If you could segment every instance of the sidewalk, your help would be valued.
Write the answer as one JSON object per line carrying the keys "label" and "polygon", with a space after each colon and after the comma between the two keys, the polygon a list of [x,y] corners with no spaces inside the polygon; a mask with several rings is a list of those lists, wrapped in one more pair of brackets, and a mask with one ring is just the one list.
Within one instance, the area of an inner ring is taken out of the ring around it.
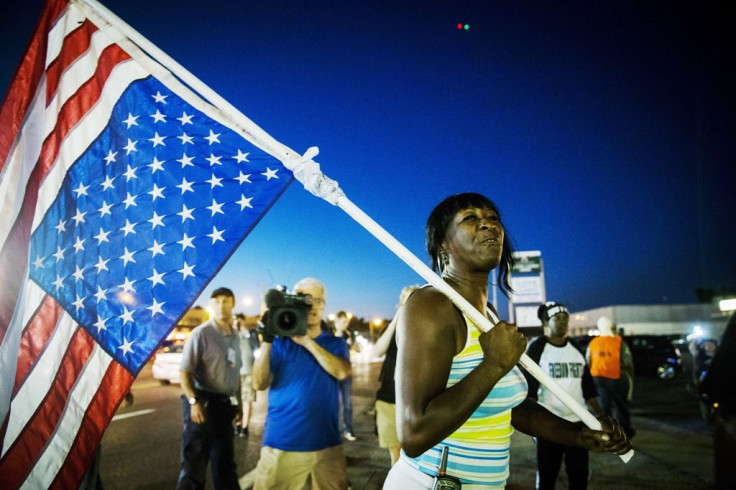
{"label": "sidewalk", "polygon": [[[652,418],[639,416],[634,415],[633,421],[638,432],[633,442],[636,453],[628,464],[624,464],[617,456],[609,454],[591,454],[591,470],[590,489],[603,489],[614,488],[618,490],[641,489],[695,490],[712,488],[713,482],[712,434],[679,429],[675,426],[660,422]],[[353,422],[357,439],[353,442],[345,441],[345,450],[348,466],[348,475],[353,490],[380,490],[390,466],[388,451],[378,447],[373,411],[374,396],[377,388],[377,368],[375,364],[354,364],[353,404],[354,408]],[[510,490],[533,489],[535,484],[536,454],[533,439],[518,432],[512,437],[511,458],[511,474],[506,487]],[[248,446],[245,471],[249,472],[257,463],[265,405],[265,393],[260,393],[252,424],[253,432],[247,441]],[[568,489],[563,469],[558,480],[557,489]],[[249,488],[252,482],[247,473],[241,480],[241,488]]]}

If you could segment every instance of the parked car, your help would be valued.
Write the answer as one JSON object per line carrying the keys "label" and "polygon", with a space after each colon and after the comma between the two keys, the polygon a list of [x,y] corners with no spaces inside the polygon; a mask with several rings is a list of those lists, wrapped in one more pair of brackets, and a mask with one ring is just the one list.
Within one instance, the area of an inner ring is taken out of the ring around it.
{"label": "parked car", "polygon": [[[635,375],[640,376],[656,376],[662,379],[671,379],[678,373],[682,371],[682,358],[680,350],[673,342],[673,337],[665,335],[625,335],[623,339],[630,349],[633,359]],[[584,354],[593,336],[577,336],[570,338],[571,342]]]}
{"label": "parked car", "polygon": [[678,348],[673,345],[673,340],[671,336],[649,335],[632,335],[622,337],[631,350],[636,375],[651,376],[656,376],[662,379],[671,379],[678,373],[682,371],[682,363],[681,354]]}
{"label": "parked car", "polygon": [[179,384],[180,380],[180,364],[182,357],[183,348],[184,344],[180,342],[165,342],[156,354],[154,360],[152,367],[153,378],[160,380],[162,384],[168,384],[172,383]]}

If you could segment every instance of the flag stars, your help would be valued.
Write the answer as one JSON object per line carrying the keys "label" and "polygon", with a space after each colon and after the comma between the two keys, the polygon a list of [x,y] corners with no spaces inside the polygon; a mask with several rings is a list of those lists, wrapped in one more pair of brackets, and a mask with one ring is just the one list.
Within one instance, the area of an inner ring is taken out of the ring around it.
{"label": "flag stars", "polygon": [[54,227],[57,231],[57,233],[61,233],[65,231],[66,231],[66,225],[67,221],[66,220],[62,220],[60,219],[58,224]]}
{"label": "flag stars", "polygon": [[192,242],[197,237],[189,237],[185,232],[182,239],[182,240],[175,242],[182,245],[182,251],[186,250],[188,248],[195,248]]}
{"label": "flag stars", "polygon": [[106,176],[105,180],[101,183],[102,188],[103,186],[103,191],[106,190],[114,188],[113,182],[115,178],[115,177]]}
{"label": "flag stars", "polygon": [[154,174],[158,171],[163,171],[163,163],[165,163],[165,161],[159,161],[155,156],[151,164],[148,164],[148,167],[151,167],[152,171],[152,174]]}
{"label": "flag stars", "polygon": [[206,159],[210,164],[210,166],[218,165],[222,165],[220,156],[216,156],[212,154]]}
{"label": "flag stars", "polygon": [[34,260],[33,264],[36,270],[44,268],[44,258],[37,255],[35,260]]}
{"label": "flag stars", "polygon": [[157,109],[155,114],[149,115],[154,119],[154,123],[162,122],[166,123],[166,116],[163,114]]}
{"label": "flag stars", "polygon": [[158,284],[165,285],[165,283],[163,279],[164,273],[158,273],[154,267],[153,271],[153,275],[151,277],[147,278],[152,284],[151,283],[151,288],[155,287]]}
{"label": "flag stars", "polygon": [[124,246],[124,253],[120,258],[123,262],[123,266],[127,266],[129,262],[136,263],[134,256],[133,258],[134,253],[129,251],[126,246],[125,248]]}
{"label": "flag stars", "polygon": [[273,178],[278,178],[277,174],[276,176],[277,170],[275,169],[271,169],[267,167],[266,172],[260,173],[266,177],[267,181],[269,181]]}
{"label": "flag stars", "polygon": [[75,265],[75,272],[71,275],[74,277],[75,283],[83,279],[83,276],[84,268],[81,268],[77,265]]}
{"label": "flag stars", "polygon": [[[212,233],[205,235],[212,239],[212,243],[213,245],[218,241],[224,241],[224,237],[223,239],[222,235],[224,232],[224,230],[218,230],[214,225]],[[214,216],[214,211],[213,214]]]}
{"label": "flag stars", "polygon": [[126,199],[123,201],[125,205],[125,209],[127,209],[132,206],[137,208],[137,203],[134,201],[137,199],[138,195],[131,195],[128,191]]}
{"label": "flag stars", "polygon": [[132,152],[137,152],[136,143],[137,145],[138,141],[134,141],[129,138],[128,137],[128,142],[126,146],[124,148],[126,151],[126,155],[128,155]]}
{"label": "flag stars", "polygon": [[182,184],[175,186],[181,189],[181,193],[182,195],[186,192],[193,192],[192,183],[193,182],[188,182],[186,178],[182,178]]}
{"label": "flag stars", "polygon": [[123,228],[124,236],[126,236],[129,234],[136,234],[136,232],[133,228],[138,224],[136,223],[130,223],[128,219],[126,219],[126,223],[124,227]]}
{"label": "flag stars", "polygon": [[[223,204],[222,203],[218,203],[214,198],[211,205],[205,208],[211,210],[211,216],[215,216],[215,214],[224,214],[224,213],[222,209]],[[213,238],[213,242],[214,244],[214,240]]]}
{"label": "flag stars", "polygon": [[108,231],[104,231],[101,227],[98,234],[93,237],[98,241],[98,246],[102,244],[100,243],[107,242],[109,243],[108,235],[111,233]]}
{"label": "flag stars", "polygon": [[152,95],[153,99],[154,97],[154,102],[166,104],[166,97],[168,97],[168,95],[162,95],[159,90],[155,95]]}
{"label": "flag stars", "polygon": [[192,119],[193,115],[189,115],[185,112],[183,112],[181,117],[177,118],[176,119],[181,122],[181,125],[184,126],[187,124],[193,124]]}
{"label": "flag stars", "polygon": [[246,207],[251,208],[253,208],[252,204],[251,206],[252,197],[248,198],[241,194],[241,199],[235,202],[241,206],[241,211],[245,209]]}
{"label": "flag stars", "polygon": [[84,245],[85,239],[81,239],[80,237],[76,237],[75,243],[74,243],[73,247],[75,251],[75,253],[85,250]]}
{"label": "flag stars", "polygon": [[64,259],[64,253],[66,249],[62,249],[61,247],[57,246],[57,250],[56,251],[53,255],[56,259],[57,263],[62,260]]}
{"label": "flag stars", "polygon": [[179,159],[175,160],[181,163],[181,167],[182,169],[186,167],[187,166],[193,166],[195,165],[191,162],[193,161],[193,157],[189,157],[188,155],[184,154],[183,154],[181,159]]}
{"label": "flag stars", "polygon": [[124,340],[122,345],[118,346],[118,348],[122,350],[124,355],[131,353],[133,352],[132,346],[134,342],[135,341],[129,341],[124,336]]}
{"label": "flag stars", "polygon": [[182,223],[189,219],[193,220],[194,219],[192,213],[193,209],[188,208],[184,203],[182,206],[182,211],[176,214],[182,217]]}
{"label": "flag stars", "polygon": [[209,179],[204,182],[208,182],[211,186],[211,189],[214,189],[216,187],[223,187],[222,180],[224,179],[216,177],[215,174],[212,174],[210,179]]}
{"label": "flag stars", "polygon": [[237,176],[236,179],[239,183],[241,185],[244,183],[252,183],[250,180],[251,174],[243,174],[243,172],[239,172],[238,178]]}
{"label": "flag stars", "polygon": [[[109,259],[105,260],[103,260],[101,256],[98,256],[98,262],[97,262],[94,267],[98,270],[97,271],[98,274],[102,272],[103,270],[108,271],[110,270],[107,266],[107,262],[109,262]],[[99,290],[99,285],[98,288]]]}
{"label": "flag stars", "polygon": [[100,212],[100,217],[104,217],[106,215],[111,215],[111,209],[112,205],[111,204],[107,204],[106,201],[103,200],[102,206],[98,209],[99,214]]}
{"label": "flag stars", "polygon": [[153,144],[154,148],[160,145],[162,146],[166,146],[167,145],[163,142],[166,137],[160,135],[156,132],[155,131],[154,137],[149,139]]}
{"label": "flag stars", "polygon": [[72,220],[75,221],[75,226],[77,226],[81,223],[84,223],[85,221],[84,217],[87,213],[86,212],[82,212],[78,209],[77,209],[74,217],[72,217]]}
{"label": "flag stars", "polygon": [[98,315],[97,317],[97,321],[92,325],[97,328],[97,333],[99,334],[102,330],[107,330],[106,323],[108,319],[104,319]]}
{"label": "flag stars", "polygon": [[163,193],[165,189],[165,187],[159,187],[154,182],[152,190],[148,192],[152,197],[152,202],[154,202],[159,198],[165,199]]}
{"label": "flag stars", "polygon": [[210,128],[209,133],[209,134],[205,139],[209,142],[209,146],[215,143],[220,143],[219,136],[223,133],[214,133]]}
{"label": "flag stars", "polygon": [[123,174],[126,178],[126,182],[128,182],[132,179],[138,179],[138,176],[136,175],[137,169],[136,167],[132,167],[131,165],[127,165],[127,170]]}
{"label": "flag stars", "polygon": [[166,302],[161,302],[159,303],[154,297],[153,300],[153,304],[145,309],[151,310],[151,316],[153,317],[157,314],[161,313],[162,315],[164,312],[162,308],[162,307],[165,303]]}
{"label": "flag stars", "polygon": [[185,261],[183,265],[183,268],[178,270],[182,275],[182,281],[186,279],[188,277],[195,277],[195,276],[193,272],[194,265],[188,265],[186,261]]}
{"label": "flag stars", "polygon": [[160,244],[155,240],[154,239],[153,246],[146,249],[152,252],[152,258],[156,257],[158,255],[165,255],[164,251],[163,253],[163,248],[164,244]]}
{"label": "flag stars", "polygon": [[164,227],[166,227],[165,226],[162,220],[165,216],[158,215],[154,210],[152,218],[148,220],[147,221],[151,223],[152,227],[152,229],[154,229],[159,226]]}
{"label": "flag stars", "polygon": [[238,148],[237,155],[233,156],[232,158],[236,159],[237,163],[243,163],[243,162],[247,163],[249,162],[248,158],[249,154],[248,152],[243,152],[239,149]]}
{"label": "flag stars", "polygon": [[123,283],[120,287],[123,291],[125,293],[135,293],[136,291],[133,286],[134,282],[129,280],[126,276]]}
{"label": "flag stars", "polygon": [[176,137],[181,140],[181,144],[183,145],[188,144],[193,144],[193,137],[189,135],[184,132],[179,136]]}
{"label": "flag stars", "polygon": [[98,305],[100,301],[104,301],[107,300],[106,294],[107,290],[105,289],[103,290],[98,284],[97,289],[97,290],[94,296],[97,300]]}
{"label": "flag stars", "polygon": [[123,321],[123,326],[130,322],[131,323],[133,323],[133,312],[132,310],[128,310],[126,306],[123,306],[123,314],[118,317]]}
{"label": "flag stars", "polygon": [[136,120],[141,116],[133,116],[130,112],[127,119],[123,120],[123,123],[125,123],[127,127],[127,129],[130,129],[130,127],[135,125],[136,127],[138,124]]}
{"label": "flag stars", "polygon": [[73,189],[73,192],[77,194],[77,198],[81,197],[83,195],[88,195],[87,190],[90,186],[85,186],[80,182],[78,187],[75,189]]}
{"label": "flag stars", "polygon": [[56,280],[52,283],[55,287],[57,291],[61,288],[63,287],[63,278],[61,278],[57,273],[56,278]]}
{"label": "flag stars", "polygon": [[109,150],[108,154],[104,159],[107,165],[116,161],[116,157],[118,152],[114,152],[111,150]]}
{"label": "flag stars", "polygon": [[75,307],[75,311],[78,312],[80,308],[84,308],[83,298],[76,294],[76,298],[75,301],[71,304]]}

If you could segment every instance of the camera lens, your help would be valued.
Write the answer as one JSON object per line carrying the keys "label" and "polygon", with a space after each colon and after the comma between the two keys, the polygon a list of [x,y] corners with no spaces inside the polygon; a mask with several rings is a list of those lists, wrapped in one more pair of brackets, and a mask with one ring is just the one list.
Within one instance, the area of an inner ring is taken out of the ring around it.
{"label": "camera lens", "polygon": [[286,310],[279,316],[277,324],[281,330],[286,331],[290,331],[296,327],[298,323],[298,319],[294,311]]}

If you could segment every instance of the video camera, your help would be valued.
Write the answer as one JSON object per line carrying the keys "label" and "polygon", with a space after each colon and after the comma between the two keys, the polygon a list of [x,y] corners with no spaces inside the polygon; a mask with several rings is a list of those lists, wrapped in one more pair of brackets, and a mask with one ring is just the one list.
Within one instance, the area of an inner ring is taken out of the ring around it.
{"label": "video camera", "polygon": [[263,328],[264,333],[276,336],[280,336],[284,337],[306,335],[308,327],[307,320],[307,315],[312,303],[311,296],[305,295],[301,293],[291,294],[287,292],[285,286],[278,289],[269,289],[264,296],[264,300],[268,313],[264,315]]}

